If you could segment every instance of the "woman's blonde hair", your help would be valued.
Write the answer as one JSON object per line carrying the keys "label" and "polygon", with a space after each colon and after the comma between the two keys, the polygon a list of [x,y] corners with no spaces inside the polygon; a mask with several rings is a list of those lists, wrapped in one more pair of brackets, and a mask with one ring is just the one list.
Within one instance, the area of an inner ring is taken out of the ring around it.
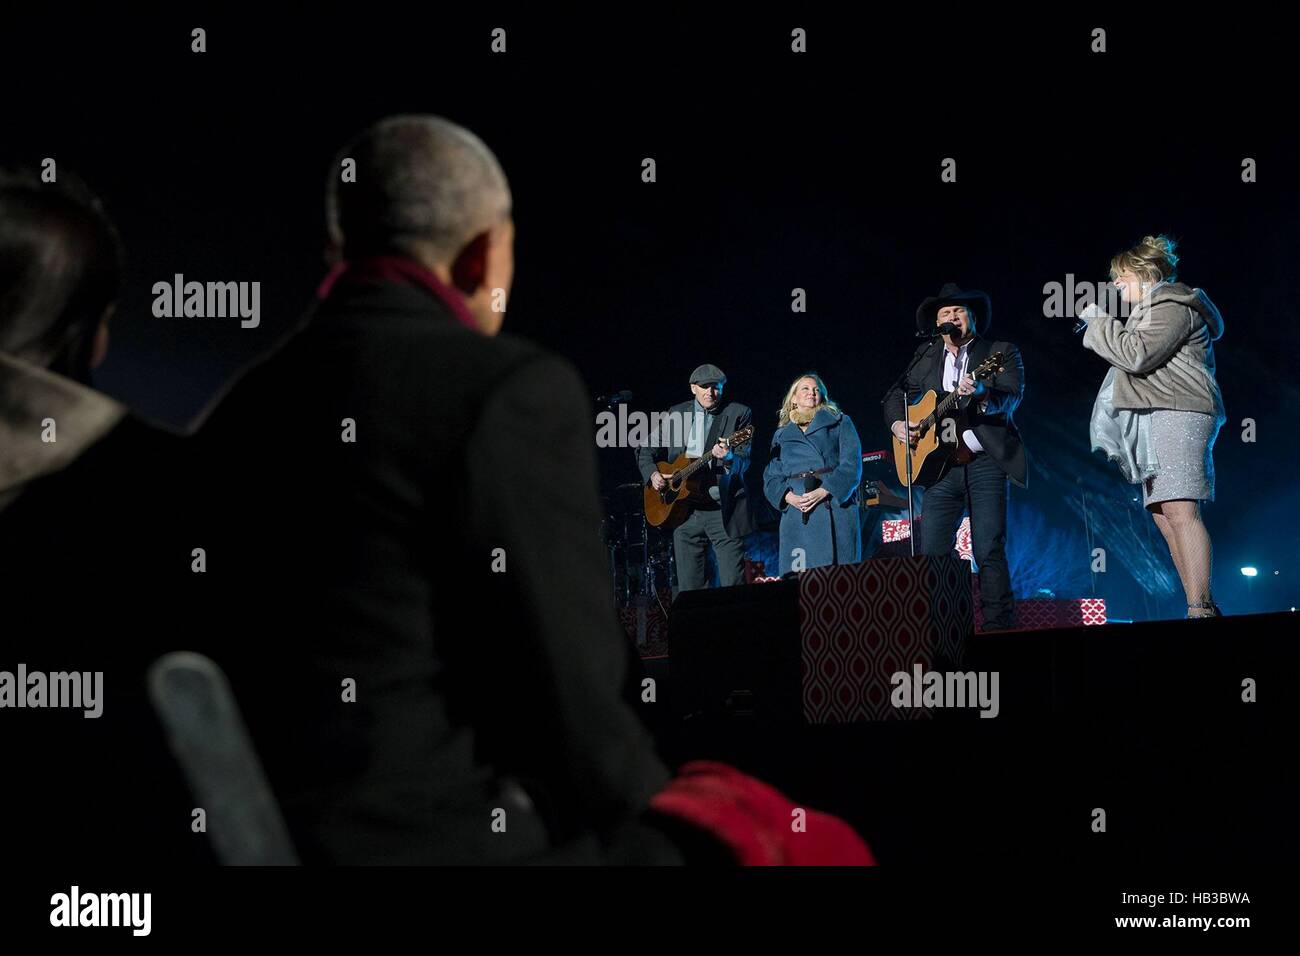
{"label": "woman's blonde hair", "polygon": [[1176,244],[1173,239],[1163,235],[1153,236],[1147,235],[1136,246],[1113,257],[1110,264],[1110,277],[1113,279],[1125,271],[1132,271],[1139,279],[1153,284],[1163,280],[1172,282],[1177,280],[1177,266],[1180,257],[1175,252]]}
{"label": "woman's blonde hair", "polygon": [[821,400],[818,407],[824,407],[837,414],[841,411],[838,406],[830,399],[824,383],[814,371],[799,375],[791,384],[786,394],[781,407],[778,411],[778,427],[783,427],[790,423],[790,412],[792,407],[795,391],[800,382],[806,379],[813,379],[817,386]]}

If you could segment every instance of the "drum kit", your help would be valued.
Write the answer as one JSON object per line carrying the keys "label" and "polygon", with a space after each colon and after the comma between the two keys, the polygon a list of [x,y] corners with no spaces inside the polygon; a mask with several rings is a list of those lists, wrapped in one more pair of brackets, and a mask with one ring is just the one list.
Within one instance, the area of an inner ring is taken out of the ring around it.
{"label": "drum kit", "polygon": [[646,519],[644,504],[644,485],[638,481],[617,486],[612,495],[603,497],[604,513],[600,534],[608,555],[611,583],[617,605],[621,608],[658,602],[663,610],[660,589],[675,589],[676,581],[672,534],[650,526]]}

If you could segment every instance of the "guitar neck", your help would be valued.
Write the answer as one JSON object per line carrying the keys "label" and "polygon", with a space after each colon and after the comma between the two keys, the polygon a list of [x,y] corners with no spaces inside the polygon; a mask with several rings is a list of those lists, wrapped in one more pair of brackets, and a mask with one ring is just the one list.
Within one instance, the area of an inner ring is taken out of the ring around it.
{"label": "guitar neck", "polygon": [[[711,448],[700,457],[693,461],[676,473],[674,480],[684,481],[697,471],[713,460]],[[720,444],[731,450],[743,445],[749,441],[753,431],[752,426],[747,427],[725,439],[719,439],[716,444]]]}
{"label": "guitar neck", "polygon": [[[932,427],[938,420],[944,416],[960,397],[959,393],[955,389],[938,402],[935,409],[922,423],[927,427]],[[989,377],[993,373],[993,368],[982,365],[971,374],[976,381],[981,381]]]}
{"label": "guitar neck", "polygon": [[950,393],[936,405],[935,410],[922,422],[927,428],[932,427],[938,419],[942,418],[956,401],[958,397],[958,392],[954,391]]}
{"label": "guitar neck", "polygon": [[708,463],[712,456],[711,452],[703,455],[677,473],[680,480],[684,480],[688,478],[698,470],[703,467]]}

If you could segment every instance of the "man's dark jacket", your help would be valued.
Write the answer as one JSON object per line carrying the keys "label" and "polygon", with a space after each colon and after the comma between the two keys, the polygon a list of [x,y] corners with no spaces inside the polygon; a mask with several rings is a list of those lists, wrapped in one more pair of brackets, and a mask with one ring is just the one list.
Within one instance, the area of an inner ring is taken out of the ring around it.
{"label": "man's dark jacket", "polygon": [[[1024,375],[1023,364],[1018,348],[1009,342],[992,341],[977,337],[969,345],[968,366],[971,371],[992,354],[1003,352],[1006,370],[985,381],[989,389],[984,410],[980,410],[983,399],[969,403],[969,417],[973,431],[986,452],[1015,483],[1023,487],[1027,485],[1027,456],[1012,416],[1024,396]],[[919,346],[913,357],[916,364],[907,380],[911,402],[932,388],[941,399],[944,395],[943,380],[945,347],[937,337]],[[887,429],[895,421],[904,420],[902,390],[894,389],[887,396],[882,408]]]}
{"label": "man's dark jacket", "polygon": [[[753,445],[753,440],[733,449],[733,458],[730,462],[716,461],[710,465],[718,486],[723,523],[728,535],[734,538],[743,537],[755,529],[745,482]],[[661,428],[654,437],[660,439],[660,445],[647,445],[636,448],[637,463],[643,482],[648,483],[658,461],[673,461],[685,451],[685,442],[689,440],[696,402],[692,400],[670,407],[668,416],[680,416],[684,426],[681,433],[682,445],[672,441],[679,436],[673,427]],[[752,411],[748,406],[735,402],[721,404],[716,414],[709,415],[704,454],[709,455],[719,439],[729,437],[752,422]]]}
{"label": "man's dark jacket", "polygon": [[241,379],[200,432],[203,492],[211,498],[208,584],[215,604],[225,604],[213,653],[228,671],[304,862],[349,863],[480,863],[559,860],[596,862],[606,857],[669,777],[626,694],[631,647],[617,625],[599,527],[593,415],[585,389],[570,364],[509,335],[489,338],[463,327],[431,290],[377,282],[336,288],[285,344]]}

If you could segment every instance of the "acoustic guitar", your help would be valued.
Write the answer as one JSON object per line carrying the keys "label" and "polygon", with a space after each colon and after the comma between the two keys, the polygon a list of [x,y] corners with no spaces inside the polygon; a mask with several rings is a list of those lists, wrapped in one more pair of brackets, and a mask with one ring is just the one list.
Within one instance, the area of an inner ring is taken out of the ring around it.
{"label": "acoustic guitar", "polygon": [[[933,388],[920,396],[907,410],[906,419],[909,425],[919,425],[916,444],[911,452],[912,478],[910,485],[928,487],[938,482],[954,463],[962,461],[969,453],[960,437],[967,427],[964,408],[952,413],[960,397],[956,389],[939,400]],[[1004,371],[1004,354],[999,352],[991,355],[970,372],[975,381],[986,379]],[[896,469],[899,480],[906,487],[909,483],[907,467],[907,443],[892,435]],[[945,429],[939,425],[945,419],[953,419],[955,440],[951,442],[943,441]]]}
{"label": "acoustic guitar", "polygon": [[[656,463],[656,470],[667,479],[659,492],[647,484],[644,491],[645,514],[648,524],[670,531],[686,520],[695,505],[709,499],[705,476],[699,473],[713,458],[711,452],[697,459],[688,458],[684,452],[672,462]],[[750,425],[738,430],[730,436],[717,442],[732,450],[752,440],[754,428]]]}

